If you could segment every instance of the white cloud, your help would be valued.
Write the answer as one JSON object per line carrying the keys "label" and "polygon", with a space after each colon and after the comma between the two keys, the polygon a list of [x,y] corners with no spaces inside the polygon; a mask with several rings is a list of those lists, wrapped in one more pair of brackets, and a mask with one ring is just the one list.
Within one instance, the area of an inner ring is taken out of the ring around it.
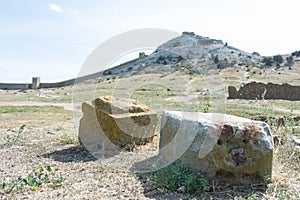
{"label": "white cloud", "polygon": [[53,3],[49,3],[50,9],[51,10],[55,11],[56,12],[62,13],[63,12],[62,8],[57,5]]}

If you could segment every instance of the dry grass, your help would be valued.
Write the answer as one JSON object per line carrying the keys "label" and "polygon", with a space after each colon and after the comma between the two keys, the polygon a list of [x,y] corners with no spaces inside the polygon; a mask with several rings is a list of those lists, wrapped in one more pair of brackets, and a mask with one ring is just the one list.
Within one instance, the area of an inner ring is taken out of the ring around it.
{"label": "dry grass", "polygon": [[[140,178],[135,174],[114,169],[101,164],[80,146],[76,140],[77,134],[73,121],[73,113],[56,106],[35,106],[35,102],[46,101],[59,103],[72,101],[71,86],[62,89],[52,90],[49,94],[60,96],[53,98],[37,97],[38,91],[19,92],[15,91],[0,91],[2,97],[1,101],[13,102],[13,98],[16,102],[32,102],[33,106],[0,106],[0,144],[4,144],[6,135],[16,136],[21,125],[26,124],[18,143],[0,148],[1,161],[0,166],[0,179],[12,179],[19,175],[26,175],[27,170],[42,164],[49,164],[55,168],[56,175],[65,177],[66,181],[60,187],[54,188],[44,186],[37,191],[26,188],[6,195],[0,190],[0,199],[19,199],[23,198],[38,199],[52,198],[57,199],[180,199],[291,199],[299,199],[300,186],[300,154],[294,147],[291,139],[291,126],[281,127],[282,128],[272,127],[273,133],[280,136],[282,143],[275,146],[274,156],[273,179],[271,184],[260,184],[245,186],[230,184],[222,184],[217,181],[207,183],[207,191],[193,194],[173,192],[164,188],[149,185],[147,179]],[[97,85],[96,90],[96,95],[107,95],[124,96],[137,99],[154,109],[160,112],[165,109],[192,111],[200,111],[204,100],[210,103],[209,112],[224,112],[246,117],[253,117],[259,114],[271,116],[288,115],[293,111],[295,115],[299,108],[299,102],[293,102],[277,100],[264,101],[226,100],[226,87],[231,84],[238,86],[245,72],[227,69],[218,76],[214,75],[207,77],[185,75],[176,73],[169,75],[141,75],[128,78],[103,81]],[[157,151],[158,137],[154,137],[156,142],[148,146],[139,147],[135,151],[148,151],[153,152]],[[78,86],[78,96],[84,99],[88,93],[86,88],[95,89],[83,84]],[[202,91],[207,88],[211,88],[213,98],[208,98],[202,95]],[[289,71],[295,75],[278,77],[279,82],[290,76],[295,83],[296,69]],[[257,74],[250,79],[258,79],[261,77]],[[275,78],[279,74],[272,74]]]}

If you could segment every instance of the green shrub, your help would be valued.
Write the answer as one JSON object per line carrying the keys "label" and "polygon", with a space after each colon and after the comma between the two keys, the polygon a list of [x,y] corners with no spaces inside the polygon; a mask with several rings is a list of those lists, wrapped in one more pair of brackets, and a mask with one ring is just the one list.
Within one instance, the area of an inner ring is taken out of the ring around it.
{"label": "green shrub", "polygon": [[272,57],[264,57],[262,62],[267,66],[271,66],[273,64],[273,60]]}
{"label": "green shrub", "polygon": [[202,192],[208,190],[208,183],[206,179],[202,175],[196,174],[190,171],[190,169],[184,164],[180,161],[175,161],[175,162],[166,167],[154,172],[150,173],[143,174],[142,176],[146,177],[149,181],[148,183],[153,187],[158,188],[162,188],[173,191],[177,191],[179,187],[185,186],[185,191],[189,193],[196,192]]}
{"label": "green shrub", "polygon": [[1,187],[1,189],[7,193],[9,193],[13,191],[13,190],[17,190],[17,191],[27,186],[31,188],[32,190],[37,191],[41,186],[45,184],[49,184],[53,187],[60,186],[65,179],[65,178],[60,176],[58,179],[51,178],[52,167],[49,165],[43,165],[35,168],[31,170],[31,171],[26,177],[18,176],[18,178],[10,181],[5,180],[7,179],[2,180]]}
{"label": "green shrub", "polygon": [[252,55],[259,56],[261,55],[257,52],[253,52]]}
{"label": "green shrub", "polygon": [[296,51],[292,53],[292,57],[293,56],[299,57],[300,55],[300,51]]}
{"label": "green shrub", "polygon": [[6,135],[4,139],[5,139],[6,142],[4,144],[0,144],[0,148],[7,147],[9,147],[17,144],[21,144],[21,136],[23,132],[26,125],[22,125],[18,130],[17,134],[15,135],[9,136],[11,135]]}
{"label": "green shrub", "polygon": [[75,144],[79,142],[78,138],[76,137],[72,137],[67,134],[64,134],[61,138],[60,136],[59,143],[64,144]]}
{"label": "green shrub", "polygon": [[202,112],[207,113],[210,111],[211,105],[209,102],[203,102],[205,103],[201,103],[199,106],[199,110]]}
{"label": "green shrub", "polygon": [[214,63],[217,64],[219,63],[219,59],[217,54],[214,58]]}
{"label": "green shrub", "polygon": [[280,55],[275,55],[277,56],[273,56],[273,59],[274,63],[279,64],[283,63],[283,57]]}

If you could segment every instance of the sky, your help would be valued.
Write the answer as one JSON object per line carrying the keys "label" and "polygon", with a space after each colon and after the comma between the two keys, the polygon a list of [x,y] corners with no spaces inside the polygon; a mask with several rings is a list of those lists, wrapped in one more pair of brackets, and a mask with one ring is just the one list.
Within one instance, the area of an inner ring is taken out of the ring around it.
{"label": "sky", "polygon": [[42,82],[55,82],[77,77],[81,67],[91,52],[104,42],[119,34],[136,29],[147,28],[155,28],[166,29],[178,32],[187,31],[192,31],[199,35],[222,40],[232,46],[248,52],[256,51],[265,56],[290,53],[300,49],[300,11],[300,0],[167,0],[153,0],[149,1],[143,0],[116,0],[112,1],[106,0],[63,0],[0,0],[0,82],[14,83],[31,82],[31,77],[40,76]]}

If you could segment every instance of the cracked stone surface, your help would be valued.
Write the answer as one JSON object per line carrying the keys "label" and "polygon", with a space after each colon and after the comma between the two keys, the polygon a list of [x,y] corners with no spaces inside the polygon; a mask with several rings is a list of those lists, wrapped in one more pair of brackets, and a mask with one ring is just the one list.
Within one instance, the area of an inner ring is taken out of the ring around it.
{"label": "cracked stone surface", "polygon": [[162,117],[160,139],[160,154],[169,159],[180,159],[190,166],[193,170],[201,172],[210,178],[219,177],[229,179],[243,183],[250,183],[268,180],[272,177],[273,143],[272,134],[269,127],[266,123],[224,114],[208,113],[198,113],[171,111],[165,111]]}
{"label": "cracked stone surface", "polygon": [[97,98],[92,103],[86,102],[82,104],[83,116],[80,122],[79,137],[82,143],[86,146],[95,146],[96,150],[100,146],[115,147],[113,146],[123,147],[131,143],[138,144],[144,144],[153,140],[157,119],[157,114],[155,111],[151,111],[147,106],[140,104],[137,100],[121,99],[117,99],[110,97],[103,97]]}

